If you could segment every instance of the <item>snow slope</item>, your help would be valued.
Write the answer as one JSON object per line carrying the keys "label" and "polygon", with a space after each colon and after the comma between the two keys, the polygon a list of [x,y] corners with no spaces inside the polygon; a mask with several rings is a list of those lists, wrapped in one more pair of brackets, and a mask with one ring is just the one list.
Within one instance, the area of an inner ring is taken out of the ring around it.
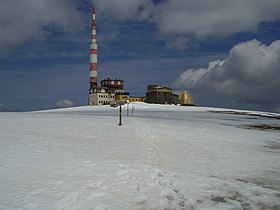
{"label": "snow slope", "polygon": [[[0,209],[92,209],[96,210],[195,209],[280,209],[280,131],[247,129],[247,125],[264,124],[280,126],[280,120],[255,116],[225,114],[209,112],[209,110],[220,111],[224,109],[196,107],[184,107],[165,105],[150,105],[142,103],[130,104],[130,116],[126,117],[126,107],[124,107],[124,126],[118,126],[118,109],[106,106],[98,107],[79,107],[28,113],[0,113]],[[252,112],[252,113],[270,116],[274,114]]]}

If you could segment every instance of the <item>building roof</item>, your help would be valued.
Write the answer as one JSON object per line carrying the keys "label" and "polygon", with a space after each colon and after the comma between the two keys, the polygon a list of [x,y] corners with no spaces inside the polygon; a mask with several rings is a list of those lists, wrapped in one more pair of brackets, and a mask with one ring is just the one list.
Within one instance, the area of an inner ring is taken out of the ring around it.
{"label": "building roof", "polygon": [[148,85],[147,90],[152,90],[165,89],[172,90],[172,89],[165,86],[159,85]]}

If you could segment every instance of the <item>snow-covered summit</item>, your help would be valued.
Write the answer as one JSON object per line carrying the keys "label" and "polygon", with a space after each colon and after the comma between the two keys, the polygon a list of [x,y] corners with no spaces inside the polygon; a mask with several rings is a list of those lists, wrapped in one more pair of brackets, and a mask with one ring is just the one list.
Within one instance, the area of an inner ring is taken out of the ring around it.
{"label": "snow-covered summit", "polygon": [[123,106],[123,126],[118,126],[118,109],[107,106],[95,107],[86,106],[27,113],[0,113],[0,162],[1,166],[0,177],[0,209],[105,209],[109,210],[154,209],[276,209],[280,207],[280,184],[279,131],[265,128],[261,130],[253,125],[266,125],[277,128],[280,124],[276,114],[202,107],[187,107],[138,103]]}

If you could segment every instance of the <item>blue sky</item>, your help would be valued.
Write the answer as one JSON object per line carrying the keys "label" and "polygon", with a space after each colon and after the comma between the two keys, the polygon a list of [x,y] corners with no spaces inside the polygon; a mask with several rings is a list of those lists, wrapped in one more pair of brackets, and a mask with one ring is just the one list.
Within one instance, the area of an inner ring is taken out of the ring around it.
{"label": "blue sky", "polygon": [[97,36],[99,47],[99,80],[105,78],[108,74],[112,77],[119,77],[125,80],[125,88],[132,95],[144,96],[147,84],[157,83],[172,87],[174,91],[187,90],[193,95],[195,101],[198,105],[276,111],[280,111],[280,93],[279,89],[280,79],[280,16],[280,1],[272,0],[238,0],[234,1],[214,0],[205,1],[201,0],[113,0],[97,0],[93,3],[89,0],[63,0],[59,1],[51,0],[27,0],[23,2],[18,0],[12,0],[0,3],[0,102],[1,106],[9,107],[19,110],[34,110],[54,108],[59,100],[68,100],[77,105],[86,105],[89,85],[89,48],[91,29],[91,8],[94,4],[97,9]]}

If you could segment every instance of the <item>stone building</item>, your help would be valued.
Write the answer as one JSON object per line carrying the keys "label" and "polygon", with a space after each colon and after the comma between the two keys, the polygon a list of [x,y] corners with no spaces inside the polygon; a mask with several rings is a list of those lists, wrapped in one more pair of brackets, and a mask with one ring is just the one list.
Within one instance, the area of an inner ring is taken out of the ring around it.
{"label": "stone building", "polygon": [[169,88],[161,85],[148,85],[146,93],[146,103],[166,104],[170,104],[174,103],[172,89]]}

